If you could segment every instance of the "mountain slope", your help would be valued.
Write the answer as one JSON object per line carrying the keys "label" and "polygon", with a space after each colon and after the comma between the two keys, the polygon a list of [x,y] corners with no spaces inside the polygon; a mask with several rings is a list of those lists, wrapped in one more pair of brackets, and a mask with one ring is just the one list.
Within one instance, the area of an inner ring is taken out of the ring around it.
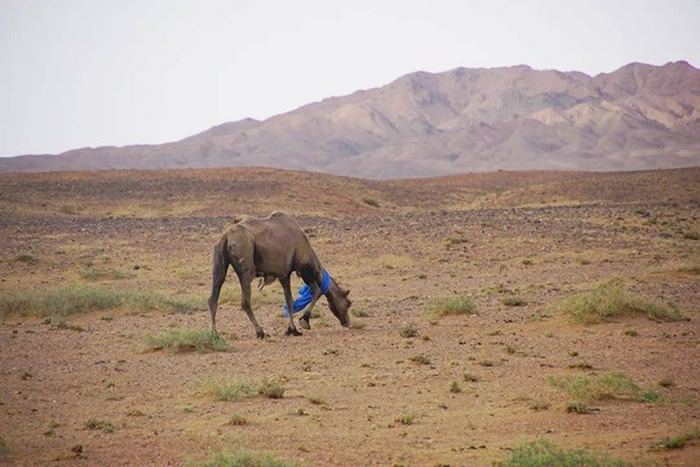
{"label": "mountain slope", "polygon": [[418,72],[406,75],[383,87],[356,92],[347,96],[330,98],[263,121],[247,120],[223,124],[175,143],[78,149],[55,156],[24,156],[0,160],[0,171],[87,170],[113,168],[151,169],[156,168],[260,166],[318,171],[369,178],[393,178],[507,169],[626,170],[679,167],[700,165],[700,71],[682,61],[658,67],[633,62],[612,73],[591,77],[579,72],[538,71],[526,66],[489,69],[457,69],[441,73]]}

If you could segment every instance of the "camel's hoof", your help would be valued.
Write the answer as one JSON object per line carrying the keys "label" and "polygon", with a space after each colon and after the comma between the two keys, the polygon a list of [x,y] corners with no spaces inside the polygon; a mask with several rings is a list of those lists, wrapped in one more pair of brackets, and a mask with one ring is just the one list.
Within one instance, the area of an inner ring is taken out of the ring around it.
{"label": "camel's hoof", "polygon": [[264,339],[266,336],[265,332],[261,330],[256,332],[256,337],[259,339]]}
{"label": "camel's hoof", "polygon": [[311,330],[309,320],[305,318],[301,318],[298,323],[302,326],[301,327],[307,330]]}
{"label": "camel's hoof", "polygon": [[300,332],[295,328],[289,327],[286,332],[285,334],[288,336],[292,335],[293,336],[302,336],[302,333]]}

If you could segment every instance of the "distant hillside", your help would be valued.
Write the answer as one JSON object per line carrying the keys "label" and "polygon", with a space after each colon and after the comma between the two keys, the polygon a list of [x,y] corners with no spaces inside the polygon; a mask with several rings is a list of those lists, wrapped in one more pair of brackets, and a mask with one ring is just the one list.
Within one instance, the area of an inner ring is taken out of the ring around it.
{"label": "distant hillside", "polygon": [[347,96],[330,98],[263,121],[249,119],[220,125],[204,132],[170,144],[76,149],[59,155],[25,156],[0,159],[0,171],[57,171],[120,168],[145,169],[260,166],[317,171],[374,179],[442,175],[476,171],[545,169],[603,171],[700,166],[700,71],[683,61],[660,66],[631,63],[611,73],[591,77],[579,72],[537,71],[527,66],[487,69],[457,69],[441,73],[415,72],[382,87],[356,92]]}
{"label": "distant hillside", "polygon": [[[13,225],[14,216],[30,216],[34,222],[43,223],[46,216],[64,217],[67,223],[77,216],[97,218],[132,217],[181,217],[234,216],[241,213],[266,215],[275,210],[283,210],[297,215],[331,217],[372,216],[481,209],[590,204],[700,204],[700,167],[687,169],[614,172],[529,171],[501,171],[396,180],[368,180],[325,174],[264,168],[193,169],[175,170],[112,170],[97,172],[0,173],[0,225]],[[393,221],[385,218],[389,232]]]}

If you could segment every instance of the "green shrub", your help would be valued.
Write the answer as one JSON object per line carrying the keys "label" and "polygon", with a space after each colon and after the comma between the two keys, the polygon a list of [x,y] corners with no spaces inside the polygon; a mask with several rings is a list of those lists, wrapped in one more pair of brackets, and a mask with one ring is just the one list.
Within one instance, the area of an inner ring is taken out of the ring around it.
{"label": "green shrub", "polygon": [[228,382],[220,380],[213,380],[210,384],[209,394],[216,400],[235,402],[246,398],[253,397],[258,393],[257,387],[253,384],[243,381],[238,381]]}
{"label": "green shrub", "polygon": [[430,300],[427,305],[427,311],[434,314],[443,315],[477,314],[475,305],[470,297],[465,295],[456,295],[451,297],[436,297]]}
{"label": "green shrub", "polygon": [[635,400],[640,400],[640,390],[636,383],[627,376],[620,372],[610,372],[595,377],[584,375],[568,375],[560,377],[550,377],[550,383],[559,389],[579,399],[596,400],[627,398]]}
{"label": "green shrub", "polygon": [[567,413],[586,414],[591,413],[591,409],[587,405],[582,402],[572,402],[567,405],[566,410]]}
{"label": "green shrub", "polygon": [[533,467],[562,466],[577,467],[581,466],[600,467],[620,467],[628,465],[625,461],[613,458],[606,454],[584,449],[563,449],[556,446],[553,442],[541,439],[536,441],[524,443],[516,447],[512,452],[510,457],[502,462],[503,467]]}
{"label": "green shrub", "polygon": [[609,321],[619,316],[634,314],[644,314],[653,319],[665,321],[678,321],[684,319],[677,309],[669,306],[649,302],[642,298],[624,291],[614,283],[609,283],[597,287],[589,291],[575,295],[561,303],[559,308],[578,322],[589,324]]}
{"label": "green shrub", "polygon": [[263,380],[260,384],[258,389],[258,393],[268,398],[275,399],[279,399],[283,398],[285,392],[285,388],[280,384],[276,382],[269,380]]}
{"label": "green shrub", "polygon": [[239,450],[232,452],[214,452],[205,462],[201,464],[204,467],[294,467],[298,465],[296,463],[278,460],[268,453],[254,453],[244,450]]}
{"label": "green shrub", "polygon": [[165,331],[155,336],[149,336],[147,339],[148,346],[155,350],[166,350],[172,352],[185,352],[189,351],[208,352],[218,351],[220,352],[229,351],[230,347],[223,338],[216,336],[209,330],[181,329],[174,329]]}
{"label": "green shrub", "polygon": [[415,419],[415,415],[413,414],[400,414],[395,421],[403,425],[412,425]]}
{"label": "green shrub", "polygon": [[651,445],[652,450],[664,450],[679,449],[685,446],[688,441],[696,440],[700,440],[700,428],[696,428],[692,431],[672,438],[667,438],[661,441],[657,442]]}
{"label": "green shrub", "polygon": [[529,404],[528,405],[529,408],[534,411],[540,411],[547,410],[551,407],[551,403],[547,401],[543,401],[539,400],[538,401],[534,401]]}
{"label": "green shrub", "polygon": [[417,337],[419,334],[418,330],[414,325],[410,324],[401,328],[399,331],[399,335],[402,337],[407,338]]}

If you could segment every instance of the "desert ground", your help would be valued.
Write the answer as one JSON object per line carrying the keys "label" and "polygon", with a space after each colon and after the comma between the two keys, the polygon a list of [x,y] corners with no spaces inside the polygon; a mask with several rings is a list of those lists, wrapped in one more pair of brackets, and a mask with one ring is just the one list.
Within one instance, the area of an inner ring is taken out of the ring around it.
{"label": "desert ground", "polygon": [[[700,461],[700,314],[700,168],[624,173],[502,172],[383,182],[269,169],[213,169],[166,171],[121,171],[0,175],[0,463],[27,465],[196,465],[240,450],[302,465],[488,465],[507,461],[519,444],[545,439],[564,449],[585,449],[638,465],[697,465]],[[180,330],[207,330],[212,248],[226,226],[239,214],[267,215],[276,209],[294,214],[333,277],[350,291],[352,327],[342,328],[321,298],[311,328],[299,337],[285,337],[281,288],[277,282],[253,293],[254,314],[270,337],[260,341],[239,305],[240,293],[235,274],[229,272],[216,321],[227,351],[160,348],[153,339]],[[629,311],[599,322],[578,322],[566,311],[571,299],[607,285],[654,308],[675,312],[672,321],[651,313]],[[596,381],[612,374],[626,383],[605,393],[567,388],[565,381]],[[256,387],[263,384],[285,391],[273,398],[254,392],[226,398],[216,387]],[[441,313],[440,303],[458,297],[472,305],[452,314]],[[122,297],[113,303],[79,305],[80,296]],[[687,435],[687,442],[674,450],[659,444],[664,439]]]}

